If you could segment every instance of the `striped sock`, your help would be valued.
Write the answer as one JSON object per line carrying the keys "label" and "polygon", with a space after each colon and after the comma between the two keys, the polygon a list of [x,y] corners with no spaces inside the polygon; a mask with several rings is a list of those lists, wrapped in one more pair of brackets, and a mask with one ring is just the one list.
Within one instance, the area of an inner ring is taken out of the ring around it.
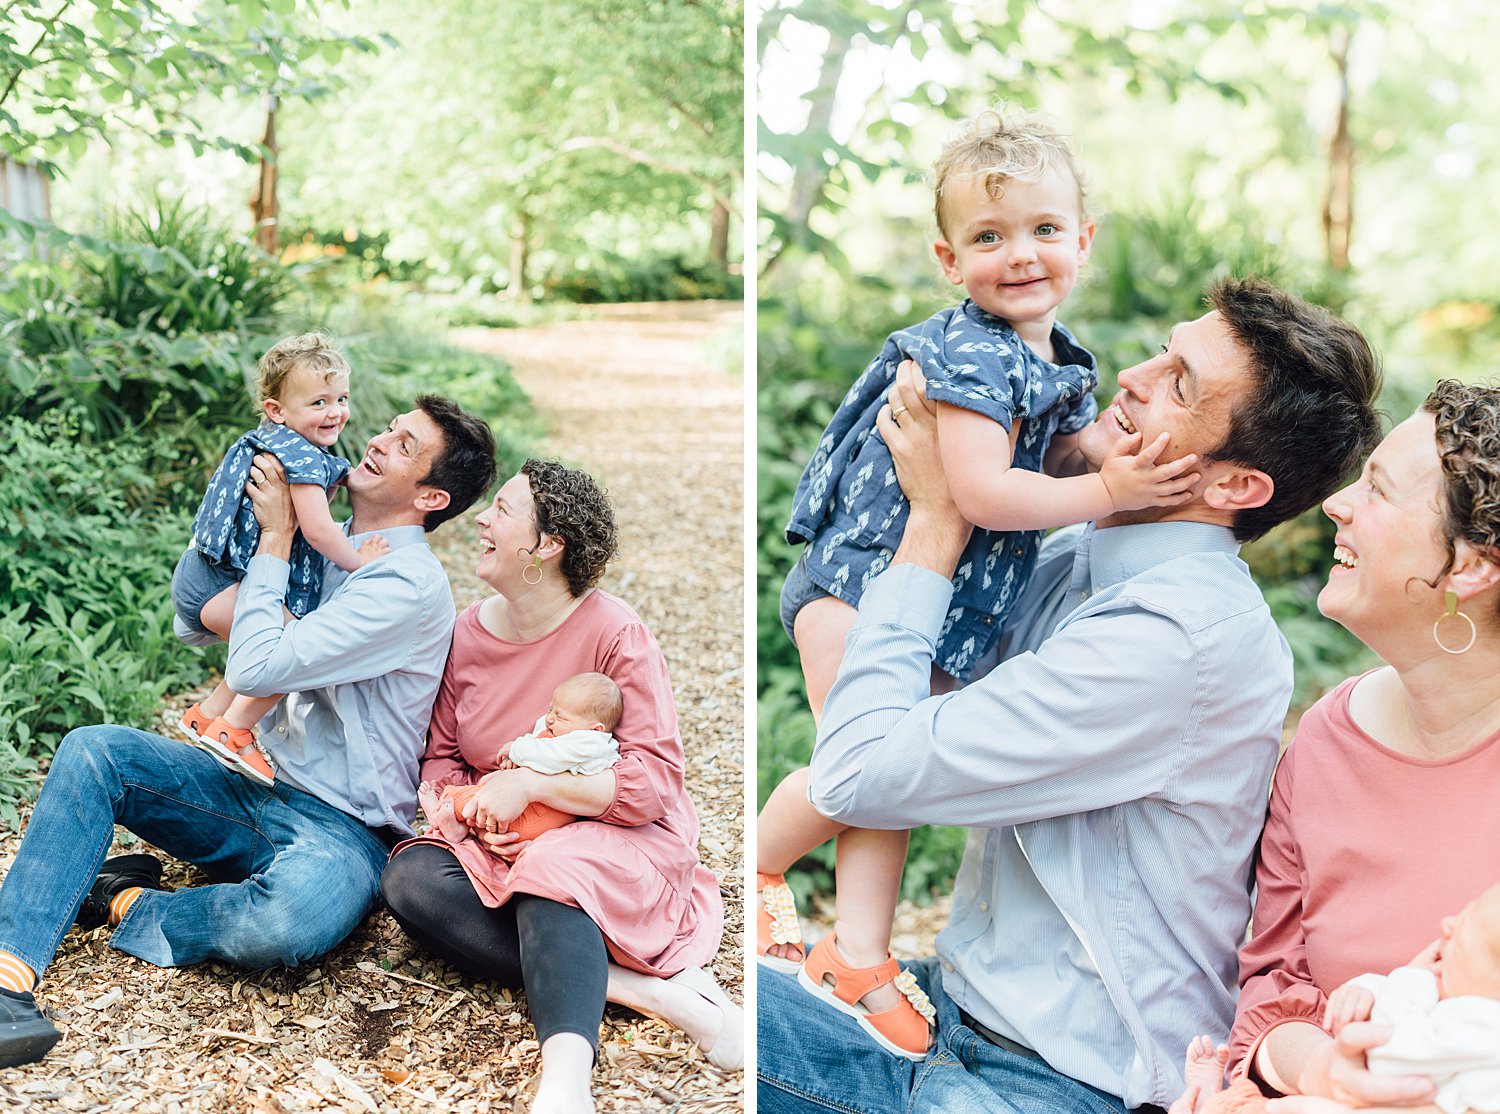
{"label": "striped sock", "polygon": [[16,956],[0,949],[0,988],[18,993],[29,993],[35,986],[37,978],[32,969]]}
{"label": "striped sock", "polygon": [[138,886],[128,888],[121,891],[112,898],[107,912],[107,925],[112,928],[119,925],[135,901],[143,893],[143,888]]}

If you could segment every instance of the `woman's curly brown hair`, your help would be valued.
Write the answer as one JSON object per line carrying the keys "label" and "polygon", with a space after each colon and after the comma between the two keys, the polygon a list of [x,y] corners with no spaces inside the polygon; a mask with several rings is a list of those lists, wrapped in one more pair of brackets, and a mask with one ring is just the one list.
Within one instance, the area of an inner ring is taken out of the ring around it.
{"label": "woman's curly brown hair", "polygon": [[1435,417],[1437,442],[1446,495],[1442,529],[1448,552],[1447,562],[1432,584],[1452,569],[1456,557],[1455,546],[1458,539],[1467,542],[1489,558],[1500,560],[1500,388],[1464,385],[1455,380],[1441,380],[1420,407]]}
{"label": "woman's curly brown hair", "polygon": [[527,476],[535,505],[535,525],[538,535],[549,534],[564,543],[560,569],[567,581],[571,594],[576,597],[597,583],[617,549],[617,531],[611,503],[607,494],[590,475],[557,462],[529,459],[521,466],[521,474]]}

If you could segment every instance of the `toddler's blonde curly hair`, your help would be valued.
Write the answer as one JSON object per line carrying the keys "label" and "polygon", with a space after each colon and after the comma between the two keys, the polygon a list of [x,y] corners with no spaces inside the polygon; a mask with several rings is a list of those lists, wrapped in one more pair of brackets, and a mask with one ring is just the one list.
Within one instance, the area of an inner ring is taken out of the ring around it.
{"label": "toddler's blonde curly hair", "polygon": [[1038,116],[1001,105],[981,112],[963,122],[942,150],[933,167],[934,211],[939,233],[948,237],[943,203],[950,183],[959,178],[979,178],[990,199],[1002,197],[1006,180],[1036,181],[1054,164],[1065,170],[1077,187],[1080,215],[1086,217],[1084,176],[1065,136]]}
{"label": "toddler's blonde curly hair", "polygon": [[351,375],[351,368],[345,356],[328,335],[318,330],[285,338],[273,345],[258,361],[255,388],[257,406],[270,399],[280,399],[288,377],[293,371],[302,368],[323,376],[325,382],[340,374]]}

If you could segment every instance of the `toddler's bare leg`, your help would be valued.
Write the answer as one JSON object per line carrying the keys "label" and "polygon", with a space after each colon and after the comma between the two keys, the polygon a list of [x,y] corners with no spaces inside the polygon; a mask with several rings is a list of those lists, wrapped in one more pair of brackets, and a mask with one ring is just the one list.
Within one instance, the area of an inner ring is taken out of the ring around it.
{"label": "toddler's bare leg", "polygon": [[836,678],[842,659],[845,639],[858,614],[855,608],[844,601],[831,597],[822,597],[807,604],[798,612],[794,622],[795,639],[799,651],[809,703],[815,719],[820,722],[822,706]]}
{"label": "toddler's bare leg", "polygon": [[226,683],[221,680],[210,696],[201,702],[200,706],[203,713],[210,721],[225,715],[235,697],[234,693],[228,687]]}
{"label": "toddler's bare leg", "polygon": [[[865,968],[884,962],[889,954],[892,928],[910,832],[848,828],[838,835],[836,863],[835,932],[838,951],[851,966]],[[897,1006],[900,996],[894,986],[885,985],[865,996],[863,1005],[876,1012]]]}
{"label": "toddler's bare leg", "polygon": [[[808,770],[804,767],[787,776],[771,794],[760,814],[757,825],[756,869],[765,874],[782,874],[805,854],[845,830],[844,825],[825,817],[814,809],[807,797]],[[796,961],[801,959],[800,949],[791,944],[773,945],[768,951],[771,955]]]}
{"label": "toddler's bare leg", "polygon": [[236,694],[222,715],[230,726],[237,729],[251,729],[282,699],[280,695],[262,698],[255,698]]}
{"label": "toddler's bare leg", "polygon": [[229,637],[237,595],[238,585],[234,583],[210,599],[203,607],[200,614],[200,621],[203,626],[227,641]]}

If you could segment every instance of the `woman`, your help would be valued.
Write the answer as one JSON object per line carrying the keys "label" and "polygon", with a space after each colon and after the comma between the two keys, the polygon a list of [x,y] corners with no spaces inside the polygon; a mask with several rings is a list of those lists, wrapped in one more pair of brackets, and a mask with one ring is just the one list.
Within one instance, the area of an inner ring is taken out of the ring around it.
{"label": "woman", "polygon": [[[524,987],[541,1044],[542,1074],[532,1110],[594,1110],[589,1085],[605,998],[665,1018],[691,1035],[717,1065],[738,1069],[742,1055],[741,1015],[704,970],[721,942],[723,911],[715,877],[697,861],[698,817],[683,785],[684,758],[665,661],[649,631],[626,603],[593,587],[616,550],[616,532],[610,502],[588,474],[534,459],[501,487],[492,505],[479,515],[479,576],[497,591],[459,616],[421,767],[425,803],[445,787],[483,781],[467,812],[481,832],[454,842],[434,834],[398,845],[381,882],[386,902],[402,928],[434,954],[476,976]],[[611,769],[594,775],[542,774],[523,768],[497,769],[499,746],[529,732],[561,680],[590,670],[607,674],[622,691],[622,714],[615,731],[621,757]],[[524,843],[506,828],[528,805],[539,802],[581,818]]]}
{"label": "woman", "polygon": [[[1426,1078],[1375,1076],[1366,1070],[1364,1051],[1385,1038],[1378,1026],[1352,1024],[1336,1041],[1319,1026],[1328,994],[1358,973],[1391,971],[1431,943],[1435,925],[1500,878],[1500,390],[1445,381],[1374,451],[1358,481],[1326,500],[1323,508],[1336,524],[1335,563],[1318,605],[1390,664],[1342,684],[1306,713],[1276,775],[1259,858],[1253,937],[1241,953],[1241,993],[1230,1048],[1235,1072],[1285,1095],[1311,1095],[1355,1105],[1422,1106],[1435,1092]],[[1299,1099],[1272,1109],[1327,1110],[1325,1103]]]}

